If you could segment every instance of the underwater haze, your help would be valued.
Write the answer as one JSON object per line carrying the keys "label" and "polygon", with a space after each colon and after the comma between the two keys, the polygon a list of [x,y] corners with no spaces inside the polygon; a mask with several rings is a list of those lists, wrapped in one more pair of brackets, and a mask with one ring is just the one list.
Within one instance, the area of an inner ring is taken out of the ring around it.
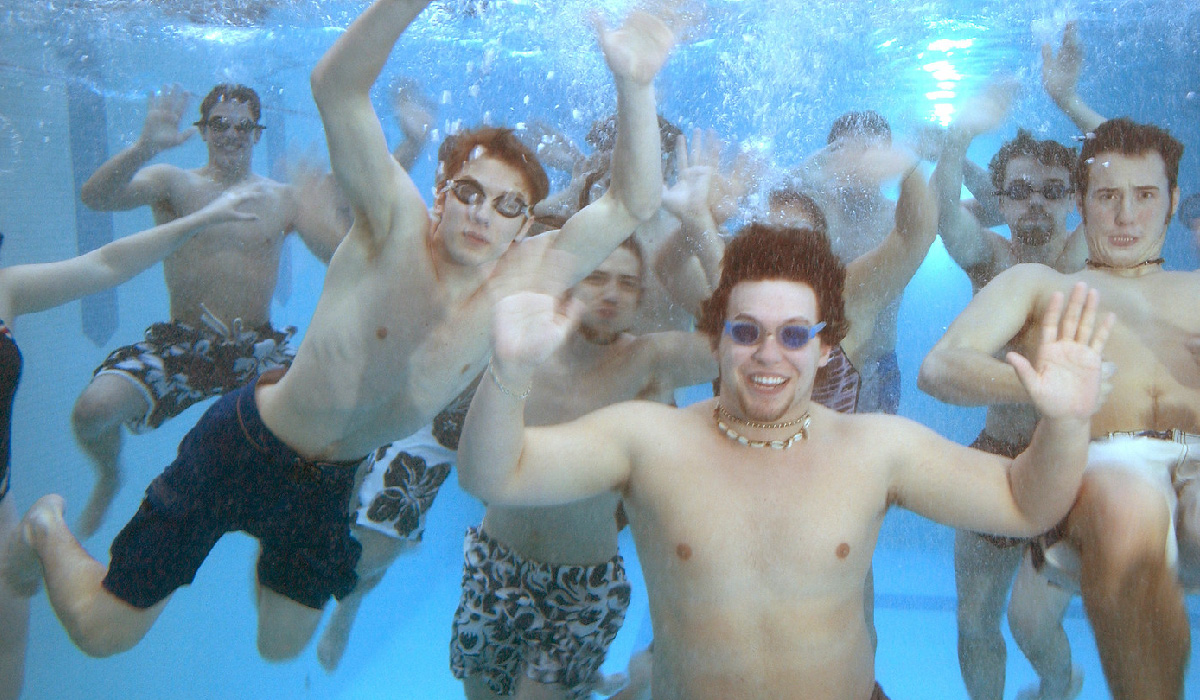
{"label": "underwater haze", "polygon": [[[1200,7],[1192,0],[1106,0],[1089,2],[865,0],[701,0],[670,3],[686,32],[656,82],[660,114],[684,129],[713,129],[728,143],[786,171],[824,145],[831,122],[846,111],[872,109],[886,116],[898,141],[953,118],[956,108],[999,75],[1013,76],[1023,87],[1003,128],[973,142],[968,157],[983,166],[1019,126],[1072,147],[1078,132],[1040,87],[1041,45],[1057,47],[1067,22],[1076,21],[1087,52],[1078,91],[1099,113],[1162,125],[1186,145],[1178,182],[1185,196],[1200,190]],[[245,83],[262,95],[265,132],[255,151],[254,170],[280,180],[299,161],[329,168],[323,132],[309,86],[311,68],[368,3],[312,0],[0,0],[0,265],[61,260],[154,224],[148,207],[109,214],[88,211],[79,200],[79,185],[106,159],[138,139],[151,92],[175,83],[194,94],[184,121],[198,118],[198,100],[216,83]],[[450,478],[429,514],[425,539],[414,553],[402,557],[363,605],[340,668],[327,674],[311,647],[293,662],[270,664],[257,655],[253,584],[256,542],[243,534],[229,534],[215,547],[192,585],[178,591],[151,632],[133,650],[108,659],[90,659],[73,647],[42,594],[34,598],[24,696],[28,700],[275,698],[462,698],[462,686],[449,671],[450,624],[460,592],[463,531],[482,520],[483,508]],[[401,139],[389,99],[391,85],[413,79],[438,107],[433,139],[412,170],[413,179],[431,201],[437,143],[447,134],[475,125],[553,124],[581,145],[591,124],[615,110],[615,94],[588,15],[596,10],[611,25],[649,2],[570,0],[435,0],[400,39],[372,94],[390,145]],[[93,471],[71,435],[71,406],[109,351],[140,339],[147,325],[170,317],[160,265],[112,292],[22,319],[16,333],[26,361],[14,411],[11,494],[20,513],[46,492],[64,494],[71,523],[93,487]],[[957,662],[951,530],[894,508],[886,521],[875,558],[877,676],[895,700],[967,698]],[[906,292],[899,312],[900,413],[967,445],[983,426],[983,410],[944,405],[915,388],[919,363],[971,297],[970,282],[937,242]],[[137,509],[146,486],[174,457],[179,440],[208,406],[205,402],[147,435],[125,436],[123,488],[101,530],[83,545],[105,563],[109,544]],[[306,327],[321,289],[325,267],[294,237],[287,244],[272,310],[274,325]],[[635,597],[604,669],[617,673],[650,637],[647,602],[632,541],[626,531],[621,538]],[[1086,673],[1082,698],[1109,697],[1090,630],[1077,599],[1065,622],[1076,662]],[[1171,223],[1165,253],[1168,269],[1195,269],[1198,263],[1193,238],[1181,224]],[[1034,673],[1009,636],[1007,699],[1034,680]],[[207,158],[202,140],[194,138],[152,161],[198,168]],[[1200,698],[1195,650],[1186,685],[1189,698]],[[1200,603],[1189,598],[1193,633],[1198,629]],[[550,171],[554,186],[564,187],[570,174]],[[750,196],[745,217],[765,204]]]}

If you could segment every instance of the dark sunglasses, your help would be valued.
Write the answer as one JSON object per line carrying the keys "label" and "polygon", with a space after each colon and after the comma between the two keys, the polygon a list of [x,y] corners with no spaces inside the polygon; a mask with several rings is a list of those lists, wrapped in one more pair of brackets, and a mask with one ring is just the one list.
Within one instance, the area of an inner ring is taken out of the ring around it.
{"label": "dark sunglasses", "polygon": [[757,345],[764,341],[767,336],[774,335],[778,343],[787,350],[800,350],[822,330],[826,325],[823,321],[811,326],[793,324],[780,326],[772,333],[765,332],[757,322],[745,320],[725,321],[724,332],[738,345],[750,346]]}
{"label": "dark sunglasses", "polygon": [[[451,181],[448,190],[463,204],[469,206],[479,205],[486,202],[487,196],[480,184],[472,180],[463,179]],[[515,218],[525,214],[529,206],[517,193],[507,192],[494,198],[491,203],[492,208],[501,216],[507,218]]]}
{"label": "dark sunglasses", "polygon": [[1030,181],[1021,179],[1012,181],[1007,188],[994,192],[999,196],[1005,196],[1011,199],[1021,201],[1029,199],[1038,190],[1047,201],[1054,201],[1062,199],[1070,195],[1074,190],[1068,185],[1061,182],[1052,182],[1044,183],[1039,190],[1034,187]]}
{"label": "dark sunglasses", "polygon": [[244,119],[235,123],[225,117],[217,116],[195,122],[194,125],[200,128],[206,128],[215,133],[222,133],[232,128],[240,133],[244,134],[265,129],[266,127],[249,119]]}

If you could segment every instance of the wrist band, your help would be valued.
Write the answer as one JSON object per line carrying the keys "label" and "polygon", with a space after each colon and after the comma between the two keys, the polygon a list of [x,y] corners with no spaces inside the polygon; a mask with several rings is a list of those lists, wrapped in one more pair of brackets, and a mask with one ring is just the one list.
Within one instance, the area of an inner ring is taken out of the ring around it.
{"label": "wrist band", "polygon": [[488,368],[488,372],[497,388],[503,393],[515,399],[520,400],[526,399],[529,395],[532,387],[527,387],[523,392],[519,393],[514,392],[502,383],[495,370],[493,363],[489,360]]}

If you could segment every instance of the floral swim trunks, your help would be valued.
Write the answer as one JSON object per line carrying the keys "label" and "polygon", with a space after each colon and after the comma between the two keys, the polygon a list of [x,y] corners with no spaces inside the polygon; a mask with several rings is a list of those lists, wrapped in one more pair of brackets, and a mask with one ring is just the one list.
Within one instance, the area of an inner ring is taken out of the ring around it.
{"label": "floral swim trunks", "polygon": [[599,671],[607,651],[622,624],[630,602],[631,590],[620,555],[605,563],[589,566],[547,564],[526,560],[486,535],[481,528],[470,528],[464,543],[464,569],[461,601],[454,617],[451,644],[451,670],[458,679],[479,674],[495,694],[512,695],[520,674],[541,683],[569,688],[573,699],[585,698],[602,679]]}

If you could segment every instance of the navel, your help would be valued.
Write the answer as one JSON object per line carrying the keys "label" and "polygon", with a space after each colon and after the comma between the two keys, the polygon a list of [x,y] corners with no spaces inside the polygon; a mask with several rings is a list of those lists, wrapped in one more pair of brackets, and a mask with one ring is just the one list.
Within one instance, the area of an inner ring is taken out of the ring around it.
{"label": "navel", "polygon": [[684,543],[677,544],[676,551],[677,555],[681,560],[686,561],[690,559],[692,555],[692,549],[688,544]]}
{"label": "navel", "polygon": [[388,329],[384,326],[379,326],[376,330],[375,335],[379,340],[383,340],[387,338],[388,334]]}
{"label": "navel", "polygon": [[465,364],[460,371],[460,375],[464,375],[468,372],[470,368],[470,364]]}
{"label": "navel", "polygon": [[843,542],[836,549],[836,556],[840,559],[845,559],[849,555],[851,547],[848,544]]}

